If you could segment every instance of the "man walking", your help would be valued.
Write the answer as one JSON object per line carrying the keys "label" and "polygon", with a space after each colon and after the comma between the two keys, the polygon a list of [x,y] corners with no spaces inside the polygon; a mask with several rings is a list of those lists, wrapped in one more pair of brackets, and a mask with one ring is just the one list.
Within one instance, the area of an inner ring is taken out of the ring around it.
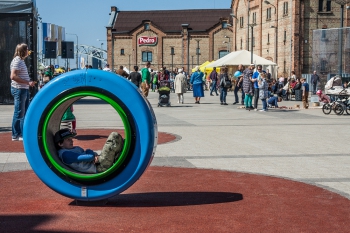
{"label": "man walking", "polygon": [[311,82],[313,90],[313,94],[316,94],[317,85],[320,81],[320,77],[317,75],[316,70],[315,70],[311,76]]}
{"label": "man walking", "polygon": [[150,62],[147,62],[145,67],[141,70],[142,81],[141,86],[142,92],[145,97],[147,97],[149,92],[150,84],[151,77],[149,69],[151,64]]}
{"label": "man walking", "polygon": [[215,90],[216,96],[218,96],[217,89],[217,87],[218,75],[216,71],[216,67],[213,67],[213,70],[210,75],[210,79],[212,80],[212,85],[210,93],[210,96],[213,96],[212,92]]}

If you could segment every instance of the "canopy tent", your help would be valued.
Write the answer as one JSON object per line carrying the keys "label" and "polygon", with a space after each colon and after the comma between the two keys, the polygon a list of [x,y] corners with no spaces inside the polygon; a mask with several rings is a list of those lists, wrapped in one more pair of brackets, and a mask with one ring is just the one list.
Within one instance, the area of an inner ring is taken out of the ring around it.
{"label": "canopy tent", "polygon": [[[205,62],[199,66],[200,69],[203,73],[204,71],[205,66],[206,66],[212,62],[207,61]],[[192,70],[192,72],[195,72],[196,71],[194,67]]]}
{"label": "canopy tent", "polygon": [[[247,65],[251,64],[251,52],[250,52],[246,50],[241,50],[239,51],[235,51],[228,54],[212,63],[211,63],[206,67],[213,67],[232,66],[241,64],[243,65]],[[255,64],[266,65],[266,66],[270,65],[275,66],[276,64],[271,61],[259,56],[255,54],[253,54],[253,63]]]}
{"label": "canopy tent", "polygon": [[[210,61],[206,61],[206,62],[200,65],[199,67],[201,72],[207,73],[207,74],[211,72],[212,72],[213,68],[214,67],[208,67],[208,65],[216,61],[208,62]],[[220,68],[217,68],[216,71],[219,72],[220,72]],[[193,67],[192,72],[195,72],[195,68],[194,69]]]}
{"label": "canopy tent", "polygon": [[36,16],[36,0],[1,0],[0,3],[0,13],[34,13]]}

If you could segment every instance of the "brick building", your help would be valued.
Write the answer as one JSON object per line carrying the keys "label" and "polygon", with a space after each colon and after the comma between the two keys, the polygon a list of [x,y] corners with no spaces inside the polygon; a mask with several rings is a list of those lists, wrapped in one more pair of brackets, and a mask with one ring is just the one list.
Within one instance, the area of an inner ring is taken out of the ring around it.
{"label": "brick building", "polygon": [[143,67],[146,61],[150,61],[153,69],[158,69],[165,65],[169,70],[176,67],[185,67],[186,72],[197,65],[209,61],[215,60],[227,54],[231,48],[232,28],[232,24],[231,9],[185,10],[132,11],[119,11],[116,6],[111,7],[110,20],[107,29],[107,44],[108,62],[111,67],[115,69],[122,65],[130,69],[135,65]]}
{"label": "brick building", "polygon": [[[253,46],[254,53],[278,64],[277,73],[286,77],[290,76],[290,71],[294,70],[299,77],[303,74],[307,74],[311,73],[313,69],[319,69],[312,66],[312,52],[313,46],[312,42],[313,30],[317,29],[336,28],[340,27],[341,11],[341,6],[333,1],[327,0],[271,0],[267,1],[259,0],[232,0],[231,8],[234,13],[233,18],[233,36],[232,45],[235,50],[245,49],[250,50],[251,42]],[[349,27],[349,10],[344,6],[344,27]],[[251,28],[253,28],[253,38],[251,35]]]}

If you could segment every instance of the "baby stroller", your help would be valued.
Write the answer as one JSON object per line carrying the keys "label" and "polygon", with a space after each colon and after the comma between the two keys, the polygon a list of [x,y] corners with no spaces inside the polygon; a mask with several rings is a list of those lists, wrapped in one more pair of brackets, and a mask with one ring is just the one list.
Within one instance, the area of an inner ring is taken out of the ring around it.
{"label": "baby stroller", "polygon": [[158,88],[159,98],[158,107],[167,106],[171,106],[170,100],[170,96],[171,86],[170,82],[166,80],[164,80],[159,82],[159,90]]}

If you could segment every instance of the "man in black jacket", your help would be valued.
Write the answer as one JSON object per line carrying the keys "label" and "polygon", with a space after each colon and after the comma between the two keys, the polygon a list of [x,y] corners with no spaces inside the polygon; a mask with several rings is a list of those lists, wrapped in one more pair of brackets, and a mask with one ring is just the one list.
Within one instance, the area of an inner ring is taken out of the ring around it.
{"label": "man in black jacket", "polygon": [[138,71],[138,66],[134,66],[134,72],[131,72],[128,78],[132,83],[133,83],[139,88],[141,81],[141,75]]}

